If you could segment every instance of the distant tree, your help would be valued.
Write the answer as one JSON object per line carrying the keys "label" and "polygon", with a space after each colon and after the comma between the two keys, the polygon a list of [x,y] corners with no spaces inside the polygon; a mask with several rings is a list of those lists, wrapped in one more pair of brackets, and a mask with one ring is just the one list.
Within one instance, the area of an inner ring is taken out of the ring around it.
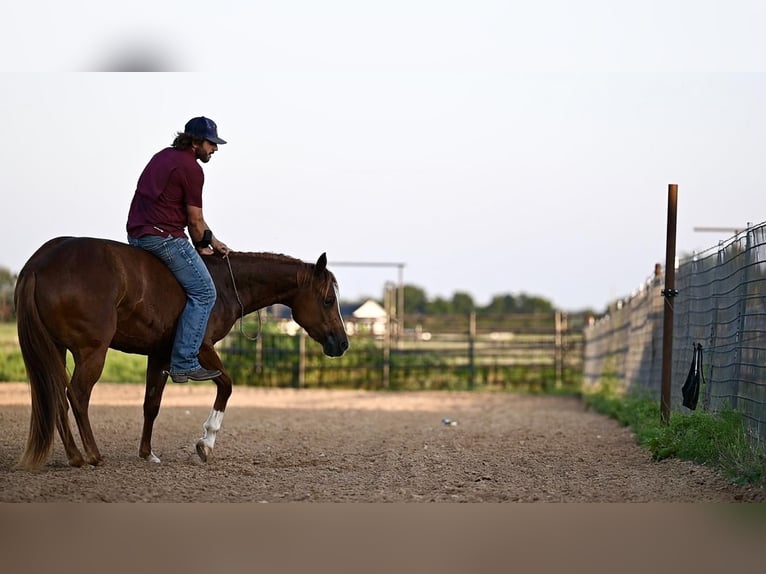
{"label": "distant tree", "polygon": [[13,297],[17,276],[8,269],[0,266],[0,321],[6,322],[14,319]]}
{"label": "distant tree", "polygon": [[16,275],[14,274],[8,269],[4,267],[0,267],[0,285],[5,285],[9,284],[14,285],[16,280]]}
{"label": "distant tree", "polygon": [[484,314],[503,314],[522,313],[526,314],[537,313],[547,313],[555,311],[553,304],[548,300],[538,296],[530,296],[523,293],[517,296],[509,294],[499,295],[494,296],[488,305],[480,309],[480,312]]}
{"label": "distant tree", "polygon": [[539,296],[531,296],[521,293],[516,300],[516,312],[521,313],[547,313],[555,311],[555,309],[551,302]]}
{"label": "distant tree", "polygon": [[[474,311],[478,314],[486,315],[493,314],[511,314],[516,313],[529,314],[554,312],[556,309],[550,301],[540,296],[534,296],[523,293],[517,295],[509,294],[495,295],[487,306],[482,307],[477,306],[471,294],[461,291],[455,292],[450,299],[437,296],[433,299],[429,299],[425,290],[417,285],[407,284],[403,286],[404,292],[404,308],[405,314],[441,315],[454,314],[466,315]],[[365,301],[367,296],[358,301],[342,300],[343,311],[347,314]],[[0,268],[0,285],[2,280],[2,272]]]}
{"label": "distant tree", "polygon": [[425,291],[420,287],[413,285],[404,285],[404,310],[405,314],[423,314],[427,313],[428,299]]}
{"label": "distant tree", "polygon": [[471,295],[465,292],[455,292],[452,299],[452,312],[458,314],[468,314],[475,311],[476,307],[473,299]]}
{"label": "distant tree", "polygon": [[451,305],[450,301],[440,297],[437,298],[429,302],[427,306],[427,310],[428,314],[441,315],[450,314],[454,312]]}
{"label": "distant tree", "polygon": [[489,304],[481,309],[482,313],[491,314],[505,314],[517,312],[516,309],[516,301],[513,295],[507,294],[503,295],[497,295],[493,296]]}

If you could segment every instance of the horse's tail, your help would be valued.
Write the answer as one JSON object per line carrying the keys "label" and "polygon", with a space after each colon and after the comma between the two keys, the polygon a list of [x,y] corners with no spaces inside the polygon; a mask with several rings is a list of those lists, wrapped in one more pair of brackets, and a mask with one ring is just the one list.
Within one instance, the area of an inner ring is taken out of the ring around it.
{"label": "horse's tail", "polygon": [[15,298],[19,343],[30,383],[31,395],[31,416],[29,432],[26,448],[18,464],[19,468],[29,470],[37,469],[46,461],[53,443],[54,432],[59,414],[58,408],[61,401],[66,401],[65,391],[67,382],[66,366],[62,358],[62,351],[57,346],[41,319],[35,299],[36,278],[33,272],[19,277],[15,293]]}

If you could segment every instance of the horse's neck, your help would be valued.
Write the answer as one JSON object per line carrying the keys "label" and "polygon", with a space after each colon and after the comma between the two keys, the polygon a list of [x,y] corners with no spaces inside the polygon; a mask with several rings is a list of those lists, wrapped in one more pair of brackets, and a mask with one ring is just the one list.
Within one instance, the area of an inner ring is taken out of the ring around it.
{"label": "horse's neck", "polygon": [[305,264],[297,260],[286,258],[282,259],[256,254],[239,254],[231,259],[231,272],[227,264],[223,282],[233,290],[231,275],[233,275],[236,286],[235,301],[238,306],[237,296],[241,302],[246,314],[261,308],[278,303],[290,306],[294,295],[299,285],[299,275]]}

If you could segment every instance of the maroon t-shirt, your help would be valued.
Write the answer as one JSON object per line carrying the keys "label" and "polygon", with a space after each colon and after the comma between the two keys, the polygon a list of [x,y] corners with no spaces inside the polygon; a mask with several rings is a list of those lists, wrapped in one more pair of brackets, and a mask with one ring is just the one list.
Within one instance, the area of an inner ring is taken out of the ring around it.
{"label": "maroon t-shirt", "polygon": [[136,237],[147,235],[157,235],[179,237],[186,236],[184,229],[188,225],[186,205],[202,208],[202,190],[204,182],[204,174],[202,168],[198,163],[193,149],[179,150],[169,147],[155,154],[141,173],[130,208],[126,228],[129,236]]}

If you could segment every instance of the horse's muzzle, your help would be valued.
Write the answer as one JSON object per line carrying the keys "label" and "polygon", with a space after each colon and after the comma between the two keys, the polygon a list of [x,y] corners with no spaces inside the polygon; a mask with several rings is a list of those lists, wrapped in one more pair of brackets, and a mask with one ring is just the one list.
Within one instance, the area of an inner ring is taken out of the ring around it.
{"label": "horse's muzzle", "polygon": [[324,354],[330,357],[342,357],[349,348],[349,342],[347,336],[342,337],[336,337],[332,335],[329,335],[323,344],[323,350]]}

